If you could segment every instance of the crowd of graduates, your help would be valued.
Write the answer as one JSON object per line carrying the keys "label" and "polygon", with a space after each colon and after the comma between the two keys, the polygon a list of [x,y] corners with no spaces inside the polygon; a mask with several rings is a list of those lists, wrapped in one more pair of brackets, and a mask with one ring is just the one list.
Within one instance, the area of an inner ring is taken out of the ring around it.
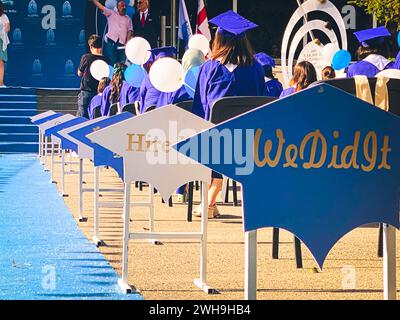
{"label": "crowd of graduates", "polygon": [[[98,94],[91,99],[86,117],[93,117],[93,111],[95,107],[101,106],[101,115],[105,116],[109,115],[111,105],[118,102],[120,112],[125,104],[138,103],[138,113],[145,113],[150,107],[155,108],[188,100],[193,100],[192,107],[192,112],[206,120],[210,120],[210,114],[213,103],[220,98],[228,96],[264,96],[283,97],[299,92],[317,81],[317,71],[310,62],[302,61],[295,66],[293,75],[288,88],[284,89],[281,83],[274,77],[273,70],[275,63],[274,59],[264,53],[255,53],[245,32],[258,26],[232,11],[228,11],[210,20],[210,22],[218,27],[209,55],[205,57],[197,50],[188,51],[182,62],[185,71],[189,70],[192,66],[201,64],[193,99],[191,97],[184,86],[172,93],[160,92],[152,84],[147,73],[139,89],[128,84],[124,78],[125,64],[116,64],[111,81],[105,78],[100,81],[98,87]],[[347,77],[362,75],[369,77],[373,77],[380,72],[388,68],[400,69],[400,52],[395,62],[388,60],[385,49],[385,38],[392,36],[385,27],[381,27],[361,31],[354,33],[361,45],[357,53],[358,61],[347,68]],[[222,186],[222,176],[214,172],[209,192],[209,218],[220,215],[216,206],[216,198]],[[151,49],[151,57],[144,67],[148,72],[154,62],[165,57],[176,58],[176,49],[172,47]],[[328,66],[322,70],[321,79],[331,79],[337,77],[332,67]],[[195,214],[200,214],[200,210],[195,210]]]}

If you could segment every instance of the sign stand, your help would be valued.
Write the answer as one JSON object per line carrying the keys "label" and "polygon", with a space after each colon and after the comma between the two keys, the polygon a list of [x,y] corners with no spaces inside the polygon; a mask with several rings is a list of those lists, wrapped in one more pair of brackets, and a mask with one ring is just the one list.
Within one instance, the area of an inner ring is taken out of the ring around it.
{"label": "sign stand", "polygon": [[396,229],[388,224],[384,224],[384,234],[383,232],[384,240],[384,246],[383,251],[384,255],[383,258],[384,292],[384,300],[396,300]]}
{"label": "sign stand", "polygon": [[245,300],[256,300],[257,286],[257,231],[250,231],[245,233]]}
{"label": "sign stand", "polygon": [[[203,181],[202,194],[202,211],[201,232],[156,232],[152,231],[146,232],[129,232],[130,221],[131,201],[130,197],[131,193],[131,182],[125,182],[124,195],[124,225],[123,230],[122,277],[117,281],[122,290],[127,293],[140,292],[135,288],[131,287],[128,283],[128,264],[129,240],[147,240],[154,241],[155,238],[162,239],[188,239],[198,240],[200,243],[200,277],[194,280],[194,284],[204,292],[208,294],[215,293],[216,290],[207,285],[207,237],[208,215],[208,186]],[[154,189],[149,184],[149,188]]]}

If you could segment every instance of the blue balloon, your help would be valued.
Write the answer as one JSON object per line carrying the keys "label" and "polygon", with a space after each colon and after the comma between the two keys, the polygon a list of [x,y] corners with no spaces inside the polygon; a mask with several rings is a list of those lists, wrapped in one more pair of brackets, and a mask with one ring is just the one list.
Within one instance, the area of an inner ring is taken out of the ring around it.
{"label": "blue balloon", "polygon": [[345,68],[350,65],[351,59],[351,54],[346,50],[339,50],[334,56],[332,62],[332,68],[336,70],[341,70]]}
{"label": "blue balloon", "polygon": [[112,79],[114,71],[114,68],[113,67],[109,65],[109,71],[110,69],[109,74],[109,78]]}
{"label": "blue balloon", "polygon": [[128,67],[125,71],[124,76],[127,83],[132,86],[138,88],[141,86],[143,80],[144,80],[146,73],[145,69],[141,66],[140,65],[132,64],[132,65]]}
{"label": "blue balloon", "polygon": [[398,45],[400,48],[400,32],[399,30],[397,41],[398,39]]}
{"label": "blue balloon", "polygon": [[194,98],[194,95],[198,78],[199,77],[200,67],[201,66],[195,66],[197,67],[192,67],[187,73],[185,77],[184,86],[187,92],[190,96],[192,98]]}

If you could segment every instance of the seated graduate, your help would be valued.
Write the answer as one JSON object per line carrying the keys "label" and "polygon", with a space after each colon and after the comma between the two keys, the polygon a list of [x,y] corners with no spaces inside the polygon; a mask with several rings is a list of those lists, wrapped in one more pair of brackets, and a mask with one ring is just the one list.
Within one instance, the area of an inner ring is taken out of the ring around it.
{"label": "seated graduate", "polygon": [[117,63],[119,64],[114,65],[114,71],[112,79],[110,85],[106,87],[102,94],[101,113],[104,116],[109,116],[110,109],[111,105],[115,103],[119,103],[119,111],[122,111],[123,106],[129,103],[132,103],[139,100],[140,89],[130,86],[124,79],[124,72],[126,68],[126,65],[122,63]]}
{"label": "seated graduate", "polygon": [[273,69],[275,66],[275,60],[264,52],[260,52],[255,55],[255,57],[259,63],[263,66],[264,69],[265,87],[266,92],[265,93],[266,96],[277,97],[279,97],[283,90],[283,87],[281,83],[274,77],[273,73]]}
{"label": "seated graduate", "polygon": [[335,79],[336,77],[336,73],[334,69],[330,66],[325,66],[327,67],[324,67],[321,73],[322,79],[322,80],[326,80]]}
{"label": "seated graduate", "polygon": [[99,84],[97,90],[98,94],[94,97],[92,99],[90,102],[88,109],[89,119],[94,119],[94,108],[101,106],[102,100],[102,94],[105,89],[109,84],[110,83],[110,79],[107,77],[103,77],[99,82]]}
{"label": "seated graduate", "polygon": [[[192,112],[206,120],[210,120],[211,109],[214,102],[220,98],[230,96],[265,96],[265,91],[264,70],[254,57],[254,52],[245,32],[258,26],[232,11],[228,11],[210,20],[210,23],[218,26],[215,38],[212,46],[211,59],[201,65],[193,103]],[[213,171],[213,179],[209,190],[208,199],[208,218],[218,217],[219,213],[216,204],[216,199],[218,194],[222,188],[222,176]],[[201,215],[201,208],[198,207],[193,214],[197,216]]]}
{"label": "seated graduate", "polygon": [[313,83],[317,81],[317,77],[315,67],[310,62],[306,61],[302,61],[296,65],[294,70],[294,74],[289,84],[291,86],[286,89],[281,93],[280,98],[282,98],[292,94],[300,91],[308,87]]}
{"label": "seated graduate", "polygon": [[[187,100],[190,100],[190,96],[187,94],[186,90],[183,86],[175,92],[169,93],[161,92],[154,87],[151,83],[150,78],[148,73],[143,81],[142,85],[140,89],[140,113],[144,113],[151,106],[155,106],[158,108],[163,106],[180,102]],[[173,58],[175,59],[177,52],[176,48],[170,46],[164,47],[151,49],[151,64],[158,60],[167,57]]]}
{"label": "seated graduate", "polygon": [[347,77],[349,78],[358,75],[363,75],[369,77],[373,77],[383,70],[393,68],[394,64],[390,60],[386,58],[388,53],[387,47],[385,43],[385,38],[391,36],[390,32],[384,27],[381,27],[359,31],[354,33],[360,43],[360,46],[357,51],[358,62],[349,66],[347,72]]}

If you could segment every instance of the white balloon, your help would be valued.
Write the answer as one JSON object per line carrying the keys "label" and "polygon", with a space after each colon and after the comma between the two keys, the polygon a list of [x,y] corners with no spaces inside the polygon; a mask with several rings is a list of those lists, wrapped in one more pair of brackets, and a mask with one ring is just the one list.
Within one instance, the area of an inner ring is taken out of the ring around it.
{"label": "white balloon", "polygon": [[166,57],[157,60],[152,66],[149,75],[150,81],[155,88],[160,91],[168,93],[176,91],[182,87],[184,80],[184,71],[182,65],[178,61],[172,58]]}
{"label": "white balloon", "polygon": [[104,77],[109,77],[110,73],[110,68],[108,64],[105,61],[101,60],[96,60],[91,64],[90,68],[90,72],[93,77],[94,78],[99,81]]}
{"label": "white balloon", "polygon": [[208,40],[204,35],[200,34],[196,34],[190,37],[188,45],[189,49],[200,49],[206,57],[210,50],[210,45]]}
{"label": "white balloon", "polygon": [[130,40],[126,45],[125,50],[126,55],[130,62],[134,63],[132,64],[142,65],[148,61],[149,57],[149,51],[151,47],[149,43],[146,39],[139,37],[135,37]]}
{"label": "white balloon", "polygon": [[326,45],[325,45],[322,51],[323,58],[326,64],[330,66],[332,63],[334,55],[340,50],[339,46],[337,44],[329,43]]}
{"label": "white balloon", "polygon": [[396,79],[400,79],[400,70],[396,69],[386,69],[377,74],[376,77],[378,77],[382,76],[387,78]]}

